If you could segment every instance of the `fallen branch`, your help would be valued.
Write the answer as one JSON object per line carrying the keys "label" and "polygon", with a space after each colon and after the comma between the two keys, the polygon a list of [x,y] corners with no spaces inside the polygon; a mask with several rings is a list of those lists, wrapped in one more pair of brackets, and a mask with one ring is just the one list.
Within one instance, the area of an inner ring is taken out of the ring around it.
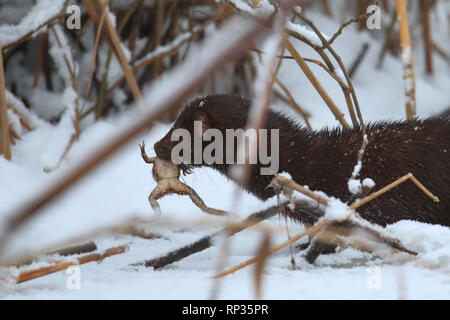
{"label": "fallen branch", "polygon": [[91,262],[97,261],[101,261],[105,258],[124,253],[126,252],[128,248],[125,244],[121,246],[113,247],[106,250],[102,253],[97,253],[85,255],[77,258],[72,261],[68,261],[64,260],[55,262],[52,266],[35,269],[30,270],[21,272],[17,278],[15,279],[16,283],[20,283],[28,281],[54,273],[59,271],[64,270],[72,266],[76,266],[85,264]]}
{"label": "fallen branch", "polygon": [[241,223],[233,226],[226,227],[221,230],[210,235],[205,236],[198,240],[190,244],[176,250],[174,250],[160,257],[145,261],[141,263],[134,264],[131,266],[140,266],[151,267],[154,269],[158,269],[183,259],[191,255],[204,250],[212,246],[217,238],[223,235],[232,236],[239,232],[255,225],[262,221],[272,217],[281,211],[280,209],[287,206],[289,202],[285,202],[277,206],[273,206],[264,210],[252,214]]}

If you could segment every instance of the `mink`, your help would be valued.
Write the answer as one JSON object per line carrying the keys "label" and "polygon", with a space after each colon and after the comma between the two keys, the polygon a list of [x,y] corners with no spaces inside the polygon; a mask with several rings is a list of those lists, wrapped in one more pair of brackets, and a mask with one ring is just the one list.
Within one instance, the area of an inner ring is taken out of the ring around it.
{"label": "mink", "polygon": [[[360,207],[357,212],[370,222],[385,226],[405,219],[446,226],[450,226],[450,121],[442,117],[401,121],[380,121],[366,124],[366,134],[368,142],[362,161],[362,165],[358,178],[371,178],[376,184],[374,190],[383,187],[410,172],[428,189],[440,198],[440,202],[436,203],[429,198],[410,181],[405,182],[383,195]],[[348,188],[348,180],[352,175],[362,143],[361,127],[310,130],[281,112],[269,108],[263,128],[268,129],[279,129],[279,172],[288,172],[297,184],[308,186],[312,190],[319,190],[344,202],[348,202],[352,195]],[[153,146],[157,156],[165,160],[171,160],[171,151],[178,141],[171,141],[171,134],[175,129],[185,128],[194,136],[194,120],[202,121],[202,129],[214,128],[219,130],[225,135],[225,129],[245,129],[248,124],[248,116],[252,101],[240,96],[224,94],[201,97],[191,102],[184,108],[167,134]],[[265,200],[275,195],[273,189],[267,188],[274,176],[260,174],[262,164],[258,162],[252,168],[246,184],[241,186],[247,191],[261,200]],[[229,164],[211,164],[201,163],[192,166],[210,166],[236,182]],[[311,223],[313,219],[302,213],[290,213],[290,217],[299,221]],[[186,171],[192,167],[182,164],[181,168]],[[204,147],[210,142],[204,142]]]}

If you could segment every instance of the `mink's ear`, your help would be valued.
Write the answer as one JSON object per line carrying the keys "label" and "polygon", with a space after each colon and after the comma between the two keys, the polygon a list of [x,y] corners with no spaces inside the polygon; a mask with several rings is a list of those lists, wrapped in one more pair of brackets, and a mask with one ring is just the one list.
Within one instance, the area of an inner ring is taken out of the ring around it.
{"label": "mink's ear", "polygon": [[[206,113],[202,110],[197,110],[193,116],[194,124],[194,130],[199,131],[194,133],[198,134],[199,136],[203,136],[203,135],[208,128],[209,130],[209,119]],[[196,120],[201,122],[201,126],[195,125]]]}

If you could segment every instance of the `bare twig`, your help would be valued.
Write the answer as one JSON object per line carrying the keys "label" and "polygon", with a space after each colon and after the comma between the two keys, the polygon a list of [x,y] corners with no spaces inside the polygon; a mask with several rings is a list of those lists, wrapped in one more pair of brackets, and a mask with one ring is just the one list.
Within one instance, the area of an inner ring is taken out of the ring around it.
{"label": "bare twig", "polygon": [[10,142],[11,144],[10,135],[10,125],[8,120],[7,109],[5,81],[4,73],[3,60],[2,47],[0,43],[0,152],[6,159],[11,160],[11,153]]}

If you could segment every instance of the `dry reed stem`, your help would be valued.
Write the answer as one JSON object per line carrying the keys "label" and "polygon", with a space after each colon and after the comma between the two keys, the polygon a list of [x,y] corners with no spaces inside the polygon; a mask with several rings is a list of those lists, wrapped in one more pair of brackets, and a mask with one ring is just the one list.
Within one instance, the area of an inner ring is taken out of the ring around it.
{"label": "dry reed stem", "polygon": [[[127,81],[133,95],[134,99],[139,107],[143,109],[141,94],[140,90],[138,86],[130,65],[129,64],[124,52],[121,44],[120,39],[108,15],[105,15],[105,20],[106,26],[108,30],[111,41],[120,64],[124,72]],[[100,0],[96,0],[100,6],[101,6]],[[102,11],[106,11],[106,7],[104,7]]]}
{"label": "dry reed stem", "polygon": [[2,47],[0,43],[0,152],[7,160],[11,160],[11,149],[10,125],[8,119],[7,110],[6,93],[4,72],[3,61]]}
{"label": "dry reed stem", "polygon": [[[56,166],[53,168],[44,168],[44,171],[48,173],[58,168],[61,164],[63,160],[67,155],[75,142],[79,137],[80,132],[79,127],[80,114],[79,111],[79,98],[78,87],[74,70],[73,70],[65,51],[63,57],[67,70],[70,76],[70,80],[72,84],[72,87],[77,96],[75,99],[75,119],[72,119],[72,123],[74,128],[74,132],[71,136],[67,145],[57,162]],[[58,47],[61,49],[63,49],[62,43],[53,25],[49,27],[53,34]]]}
{"label": "dry reed stem", "polygon": [[420,0],[420,8],[422,20],[423,30],[423,35],[425,46],[425,51],[426,69],[428,74],[433,74],[433,56],[432,58],[433,49],[431,33],[430,18],[430,10],[431,2],[428,0]]}
{"label": "dry reed stem", "polygon": [[[125,55],[121,44],[120,39],[110,19],[108,14],[106,14],[105,17],[106,30],[113,49],[121,66],[125,76],[125,78],[131,90],[133,96],[139,108],[143,109],[141,95],[140,90],[135,79],[131,68]],[[97,26],[104,11],[106,11],[107,7],[103,7],[101,0],[82,0],[88,12],[89,16],[93,19]]]}
{"label": "dry reed stem", "polygon": [[96,38],[95,40],[93,54],[90,69],[88,83],[86,90],[85,96],[85,100],[87,100],[90,94],[91,89],[92,81],[96,67],[96,64],[99,46],[102,32],[106,13],[106,10],[104,10],[108,5],[109,7],[110,0],[108,0],[103,4],[103,11],[98,24]]}
{"label": "dry reed stem", "polygon": [[284,37],[284,42],[283,40],[285,46],[294,58],[297,63],[303,71],[314,87],[322,98],[338,121],[339,121],[344,128],[348,128],[350,127],[346,120],[345,121],[344,115],[339,109],[315,76],[311,70],[307,65],[303,58],[299,53],[294,47],[287,37]]}
{"label": "dry reed stem", "polygon": [[[359,104],[354,87],[345,66],[342,61],[340,57],[332,47],[330,43],[328,42],[320,31],[312,21],[312,20],[308,19],[302,15],[297,13],[297,16],[307,23],[313,31],[314,31],[321,41],[324,48],[326,48],[332,55],[337,62],[347,82],[347,86],[350,91],[353,101],[353,107],[355,108],[360,124],[362,136],[365,137],[365,125],[360,109]],[[365,139],[363,138],[363,140],[361,149],[365,149],[364,148]],[[348,104],[348,105],[350,109],[350,105]],[[334,70],[330,70],[334,72]]]}
{"label": "dry reed stem", "polygon": [[270,187],[276,189],[278,188],[277,184],[279,184],[283,185],[283,187],[293,190],[295,190],[305,195],[323,205],[327,206],[328,204],[328,199],[308,189],[285,177],[277,174],[270,184],[265,188],[269,188]]}
{"label": "dry reed stem", "polygon": [[17,115],[22,126],[29,131],[33,131],[34,129],[30,124],[28,120],[18,111],[10,104],[8,102],[6,105],[8,109],[12,110],[13,113]]}
{"label": "dry reed stem", "polygon": [[[279,245],[269,250],[269,254],[272,254],[292,244],[305,236],[315,233],[320,229],[334,222],[342,222],[346,221],[353,215],[355,210],[361,206],[383,194],[389,191],[396,186],[410,179],[428,196],[436,202],[440,200],[429,191],[410,173],[409,173],[404,176],[400,178],[376,192],[363,199],[352,205],[348,208],[349,212],[346,216],[341,219],[331,220],[323,220],[298,235]],[[248,260],[217,275],[213,276],[213,278],[218,278],[226,276],[239,270],[258,261],[259,257],[255,257]],[[407,249],[406,252],[410,252]]]}
{"label": "dry reed stem", "polygon": [[327,72],[340,86],[343,92],[347,105],[350,117],[354,126],[357,126],[358,124],[354,110],[353,103],[351,96],[351,91],[349,87],[344,83],[340,77],[339,77],[333,72],[326,67],[321,61],[313,59],[305,58],[304,57],[304,61],[313,63],[319,66]]}
{"label": "dry reed stem", "polygon": [[397,17],[399,26],[401,46],[402,54],[403,68],[404,90],[406,101],[406,116],[408,120],[414,118],[416,114],[416,94],[415,75],[410,37],[408,22],[408,18],[406,5],[405,0],[396,0],[397,10]]}
{"label": "dry reed stem", "polygon": [[354,204],[352,204],[349,208],[353,210],[358,208],[368,202],[376,198],[395,187],[409,179],[421,190],[429,197],[435,202],[439,202],[439,198],[434,195],[415,178],[412,173],[408,173],[390,184],[379,190],[375,192],[363,199]]}
{"label": "dry reed stem", "polygon": [[28,281],[54,273],[59,271],[64,270],[72,266],[82,265],[90,262],[99,261],[111,256],[121,254],[126,252],[128,248],[125,244],[121,246],[113,247],[106,250],[102,253],[96,253],[92,254],[84,255],[75,259],[75,261],[68,261],[64,260],[55,262],[53,266],[46,267],[25,271],[19,274],[16,280],[16,283],[20,283]]}
{"label": "dry reed stem", "polygon": [[37,60],[34,74],[34,78],[32,88],[36,88],[39,83],[39,79],[42,72],[43,67],[45,58],[46,51],[46,47],[47,35],[43,35],[41,39],[41,43],[39,47]]}
{"label": "dry reed stem", "polygon": [[[150,64],[155,62],[159,60],[177,53],[179,50],[186,42],[191,41],[194,36],[204,31],[205,28],[216,19],[206,21],[202,26],[201,26],[193,31],[189,37],[179,42],[176,46],[172,47],[168,45],[171,49],[164,51],[157,55],[151,56],[150,58],[143,60],[136,64],[132,66],[132,71],[136,72],[149,65]],[[122,76],[111,85],[104,94],[103,98],[105,99],[111,95],[114,91],[116,89],[126,80],[124,75]],[[94,110],[96,106],[96,102],[94,105],[90,107],[84,112],[83,111],[82,117],[84,117]]]}

